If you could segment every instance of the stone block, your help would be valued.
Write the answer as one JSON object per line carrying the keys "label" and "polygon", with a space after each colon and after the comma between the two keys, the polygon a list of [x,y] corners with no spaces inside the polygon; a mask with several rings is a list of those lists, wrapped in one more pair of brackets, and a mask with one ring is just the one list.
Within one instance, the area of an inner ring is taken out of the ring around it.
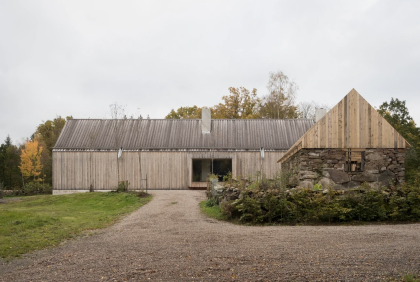
{"label": "stone block", "polygon": [[342,164],[335,164],[334,167],[336,170],[340,170],[343,171],[344,169],[344,165]]}
{"label": "stone block", "polygon": [[387,157],[378,151],[375,151],[371,153],[366,153],[366,157],[365,155],[366,161],[378,161],[382,160]]}
{"label": "stone block", "polygon": [[373,182],[377,181],[377,179],[378,175],[373,174],[366,171],[359,173],[353,176],[351,180],[353,181],[362,182],[360,183],[367,182]]}
{"label": "stone block", "polygon": [[330,179],[325,177],[323,178],[317,183],[321,185],[323,189],[326,189],[334,186],[336,184]]}
{"label": "stone block", "polygon": [[395,178],[396,178],[395,174],[389,170],[385,170],[383,173],[382,171],[378,177],[378,181],[381,186],[384,186],[388,188],[392,185],[391,184],[395,182]]}
{"label": "stone block", "polygon": [[387,167],[389,169],[387,170],[392,170],[398,167],[396,166],[398,165],[392,164]]}
{"label": "stone block", "polygon": [[343,183],[351,181],[349,175],[345,172],[335,169],[329,169],[328,172],[332,180],[336,183],[342,184]]}
{"label": "stone block", "polygon": [[305,188],[313,189],[313,182],[306,180],[304,181],[300,181],[299,186]]}

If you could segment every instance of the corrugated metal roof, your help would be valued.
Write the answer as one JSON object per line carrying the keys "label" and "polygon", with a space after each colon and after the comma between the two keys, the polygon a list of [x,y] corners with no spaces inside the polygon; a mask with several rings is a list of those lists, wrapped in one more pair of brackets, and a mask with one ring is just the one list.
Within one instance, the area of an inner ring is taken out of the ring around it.
{"label": "corrugated metal roof", "polygon": [[285,120],[267,119],[241,120],[231,120],[223,119],[211,121],[211,133],[203,135],[201,127],[201,119],[184,119],[180,120],[172,119],[130,119],[120,120],[106,119],[102,120],[84,119],[72,119],[67,122],[53,149],[114,149],[118,147],[129,150],[147,149],[258,149],[262,146],[266,149],[276,149],[287,150],[314,124],[314,120],[304,119],[289,119]]}

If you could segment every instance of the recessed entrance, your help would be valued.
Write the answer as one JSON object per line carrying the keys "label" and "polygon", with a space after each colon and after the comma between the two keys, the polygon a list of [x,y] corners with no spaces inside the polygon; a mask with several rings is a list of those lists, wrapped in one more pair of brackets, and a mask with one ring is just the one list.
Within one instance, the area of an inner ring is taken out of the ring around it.
{"label": "recessed entrance", "polygon": [[218,176],[219,181],[223,181],[223,177],[227,175],[230,172],[232,172],[232,159],[192,159],[192,182],[205,182],[210,174],[214,174]]}

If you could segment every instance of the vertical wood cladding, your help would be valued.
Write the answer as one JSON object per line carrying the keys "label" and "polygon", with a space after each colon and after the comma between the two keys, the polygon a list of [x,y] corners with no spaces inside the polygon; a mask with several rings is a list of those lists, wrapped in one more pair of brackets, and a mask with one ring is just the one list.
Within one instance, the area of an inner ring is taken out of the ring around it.
{"label": "vertical wood cladding", "polygon": [[353,89],[334,107],[302,136],[285,154],[280,161],[283,162],[296,152],[296,147],[307,148],[351,148],[355,149],[370,148],[384,148],[403,149],[411,147],[402,136],[372,107],[357,91]]}
{"label": "vertical wood cladding", "polygon": [[264,160],[259,151],[228,151],[224,152],[212,151],[144,151],[140,152],[134,151],[125,151],[117,161],[117,152],[113,151],[53,151],[53,190],[88,190],[91,184],[95,190],[112,190],[118,185],[118,175],[117,170],[119,165],[119,181],[129,181],[131,189],[146,189],[146,183],[145,179],[147,174],[147,189],[187,189],[191,187],[192,177],[192,159],[232,159],[232,175],[236,177],[240,176],[244,178],[261,170],[267,177],[272,178],[280,171],[281,166],[277,161],[284,153],[277,151],[266,151]]}

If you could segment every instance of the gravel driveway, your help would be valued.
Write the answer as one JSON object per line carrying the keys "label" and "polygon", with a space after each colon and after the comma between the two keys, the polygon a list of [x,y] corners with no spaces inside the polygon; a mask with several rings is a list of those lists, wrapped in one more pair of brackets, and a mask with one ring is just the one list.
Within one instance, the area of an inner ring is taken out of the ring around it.
{"label": "gravel driveway", "polygon": [[55,249],[40,251],[8,263],[0,259],[0,281],[138,281],[142,280],[187,281],[271,281],[275,280],[288,281],[380,281],[406,273],[420,273],[420,224],[398,225],[344,226],[305,226],[259,227],[239,226],[207,218],[199,212],[198,202],[205,199],[204,191],[153,191],[154,198],[151,202],[134,212],[112,227],[98,231],[92,236],[86,236],[70,241]]}

